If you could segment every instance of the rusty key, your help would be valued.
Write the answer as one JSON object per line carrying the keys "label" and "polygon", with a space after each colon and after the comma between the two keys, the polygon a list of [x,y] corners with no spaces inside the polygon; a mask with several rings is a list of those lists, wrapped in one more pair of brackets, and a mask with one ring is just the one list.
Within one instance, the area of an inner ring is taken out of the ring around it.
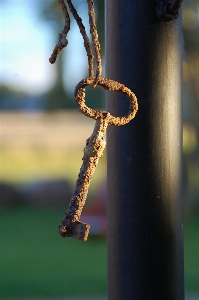
{"label": "rusty key", "polygon": [[106,111],[100,111],[94,110],[86,106],[85,101],[85,87],[93,83],[93,78],[87,78],[79,82],[75,89],[75,99],[80,111],[87,116],[96,120],[95,126],[92,134],[86,141],[86,145],[84,149],[84,155],[82,159],[83,161],[72,197],[67,211],[66,211],[64,219],[59,227],[59,232],[62,237],[74,237],[84,241],[86,241],[89,233],[90,225],[79,220],[87,197],[89,187],[96,167],[106,145],[105,138],[106,129],[109,125],[113,125],[117,126],[124,125],[134,118],[138,109],[137,98],[133,92],[122,84],[109,79],[100,77],[97,84],[107,90],[114,90],[126,94],[130,101],[130,106],[129,113],[123,117],[115,117]]}

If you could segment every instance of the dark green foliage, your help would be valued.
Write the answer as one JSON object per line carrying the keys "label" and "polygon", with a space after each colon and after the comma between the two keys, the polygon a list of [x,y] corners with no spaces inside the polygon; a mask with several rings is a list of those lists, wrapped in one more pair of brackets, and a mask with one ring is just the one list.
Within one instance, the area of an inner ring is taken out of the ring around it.
{"label": "dark green foliage", "polygon": [[26,93],[20,90],[15,89],[9,86],[0,84],[0,110],[6,109],[14,109],[17,107],[21,108],[20,107],[24,106],[24,104],[27,98],[28,97]]}

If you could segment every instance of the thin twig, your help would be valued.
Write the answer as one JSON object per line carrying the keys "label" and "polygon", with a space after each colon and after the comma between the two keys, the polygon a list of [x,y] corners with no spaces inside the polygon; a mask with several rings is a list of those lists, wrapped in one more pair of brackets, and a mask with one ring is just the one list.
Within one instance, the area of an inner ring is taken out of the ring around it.
{"label": "thin twig", "polygon": [[94,81],[90,87],[95,88],[97,84],[98,80],[101,76],[102,70],[101,60],[100,49],[101,49],[98,37],[97,29],[95,19],[94,5],[94,1],[92,0],[87,0],[88,4],[89,20],[90,27],[90,31],[92,38],[93,43],[96,57],[97,63],[96,76]]}
{"label": "thin twig", "polygon": [[94,68],[93,64],[94,56],[92,52],[92,49],[89,40],[88,36],[87,36],[85,28],[82,22],[82,20],[78,14],[71,1],[72,0],[67,0],[68,5],[71,12],[73,16],[76,21],[78,26],[79,26],[80,32],[82,34],[84,41],[84,46],[86,50],[88,58],[88,62],[89,70],[88,68],[89,73],[89,77],[93,78],[94,76]]}
{"label": "thin twig", "polygon": [[65,19],[65,25],[62,31],[59,35],[59,39],[57,43],[49,60],[51,64],[54,64],[57,58],[57,57],[63,49],[63,48],[67,46],[68,42],[68,41],[66,38],[67,34],[70,29],[70,19],[67,8],[64,2],[64,0],[58,0],[63,12]]}

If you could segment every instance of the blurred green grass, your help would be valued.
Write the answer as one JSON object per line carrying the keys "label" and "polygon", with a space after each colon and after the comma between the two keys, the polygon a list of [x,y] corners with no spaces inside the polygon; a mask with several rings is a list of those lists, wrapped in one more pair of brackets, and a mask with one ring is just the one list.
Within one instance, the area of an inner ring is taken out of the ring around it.
{"label": "blurred green grass", "polygon": [[186,220],[185,219],[184,230],[184,247],[185,277],[185,291],[190,294],[199,293],[199,216],[194,216],[196,217]]}
{"label": "blurred green grass", "polygon": [[106,241],[104,238],[90,237],[87,242],[80,241],[75,239],[64,239],[59,236],[58,231],[58,226],[64,215],[64,211],[50,210],[20,209],[5,210],[1,212],[0,241],[1,241],[0,260],[0,280],[1,284],[0,293],[0,298],[13,297],[62,296],[77,295],[106,295],[107,280],[106,275]]}
{"label": "blurred green grass", "polygon": [[[13,297],[60,297],[74,295],[106,295],[107,291],[107,272],[106,242],[105,238],[95,237],[89,236],[88,241],[84,242],[74,239],[62,239],[58,234],[58,226],[63,217],[63,210],[53,209],[46,209],[17,208],[13,209],[8,209],[0,212],[1,223],[0,228],[0,241],[1,245],[0,250],[0,280],[1,284],[0,293],[0,298]],[[198,257],[199,249],[199,218],[185,221],[185,289],[187,294],[199,292],[199,261]]]}

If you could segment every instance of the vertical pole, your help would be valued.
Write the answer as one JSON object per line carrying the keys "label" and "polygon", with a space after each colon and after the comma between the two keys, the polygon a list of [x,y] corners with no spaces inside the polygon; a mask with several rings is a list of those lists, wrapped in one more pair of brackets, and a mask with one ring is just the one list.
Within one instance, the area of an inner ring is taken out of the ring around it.
{"label": "vertical pole", "polygon": [[[106,0],[106,76],[125,84],[137,95],[139,108],[135,119],[125,126],[117,127],[109,126],[107,134],[107,154],[108,168],[107,172],[108,188],[107,194],[108,248],[108,300],[184,300],[183,275],[183,232],[181,182],[182,167],[181,162],[181,56],[182,49],[181,40],[181,17],[174,21],[169,23],[159,20],[156,15],[156,0]],[[107,92],[107,108],[113,115],[120,116],[125,115],[128,110],[128,101],[122,94],[114,92]]]}

